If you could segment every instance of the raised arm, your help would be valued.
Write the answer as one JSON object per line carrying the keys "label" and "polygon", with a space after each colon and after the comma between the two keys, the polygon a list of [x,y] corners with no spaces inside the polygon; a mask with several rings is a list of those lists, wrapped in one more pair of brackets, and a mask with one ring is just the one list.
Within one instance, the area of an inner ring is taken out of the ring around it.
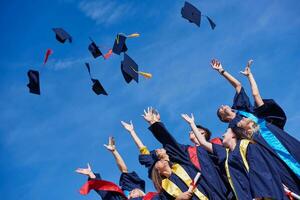
{"label": "raised arm", "polygon": [[235,89],[238,94],[241,90],[242,86],[240,82],[229,73],[223,69],[222,65],[218,60],[214,59],[213,59],[210,64],[211,64],[211,67],[215,70],[219,72],[222,76],[224,76],[225,79],[229,81],[229,82]]}
{"label": "raised arm", "polygon": [[126,165],[120,154],[118,152],[115,146],[115,143],[113,137],[109,137],[109,141],[108,145],[104,144],[104,145],[108,151],[109,150],[112,153],[114,157],[116,162],[119,169],[122,173],[128,173],[128,170]]}
{"label": "raised arm", "polygon": [[201,133],[197,127],[194,121],[194,117],[192,113],[190,118],[187,114],[181,114],[182,118],[189,124],[197,139],[201,146],[202,146],[208,151],[212,153],[213,153],[213,148],[212,143],[211,143],[206,140],[204,132]]}
{"label": "raised arm", "polygon": [[134,127],[132,123],[132,121],[130,121],[130,124],[123,121],[121,121],[122,126],[123,124],[124,129],[128,131],[129,132],[137,147],[140,151],[141,154],[149,154],[149,152],[146,147],[142,142],[138,136],[134,129]]}
{"label": "raised arm", "polygon": [[247,64],[247,66],[246,66],[244,71],[241,71],[241,73],[247,77],[249,81],[251,88],[253,97],[255,102],[257,106],[258,107],[262,106],[264,104],[263,100],[260,95],[258,87],[253,75],[251,72],[250,67],[253,62],[253,60],[249,60]]}

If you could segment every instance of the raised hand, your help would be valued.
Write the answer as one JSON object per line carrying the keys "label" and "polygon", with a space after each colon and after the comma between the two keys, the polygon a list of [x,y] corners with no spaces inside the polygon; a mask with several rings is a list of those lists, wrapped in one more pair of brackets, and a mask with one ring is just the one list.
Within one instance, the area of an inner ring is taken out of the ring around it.
{"label": "raised hand", "polygon": [[181,114],[182,118],[188,123],[190,124],[194,124],[194,117],[192,113],[190,118],[189,115],[185,114]]}
{"label": "raised hand", "polygon": [[215,70],[219,71],[219,73],[222,69],[223,70],[222,64],[216,59],[211,60],[211,64],[210,62],[212,68]]}
{"label": "raised hand", "polygon": [[87,168],[78,168],[75,170],[77,173],[85,175],[90,176],[92,172],[92,170],[88,162],[87,164]]}
{"label": "raised hand", "polygon": [[121,123],[125,129],[129,132],[133,131],[134,129],[134,127],[131,120],[130,123],[130,124],[123,121],[121,121]]}
{"label": "raised hand", "polygon": [[147,110],[144,110],[144,114],[142,115],[147,122],[152,125],[153,124],[156,122],[160,121],[160,116],[158,112],[154,109],[150,107],[148,107]]}
{"label": "raised hand", "polygon": [[252,65],[253,61],[254,60],[249,60],[246,67],[245,67],[244,71],[241,71],[239,72],[248,77],[251,73],[250,66]]}
{"label": "raised hand", "polygon": [[114,137],[109,137],[109,141],[107,146],[105,143],[104,145],[106,148],[108,150],[112,152],[116,150]]}

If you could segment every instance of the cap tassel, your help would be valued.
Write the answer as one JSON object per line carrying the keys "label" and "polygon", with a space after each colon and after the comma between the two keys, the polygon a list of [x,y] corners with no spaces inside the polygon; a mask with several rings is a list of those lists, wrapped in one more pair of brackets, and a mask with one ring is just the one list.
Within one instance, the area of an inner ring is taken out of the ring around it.
{"label": "cap tassel", "polygon": [[51,49],[47,49],[45,56],[44,63],[43,62],[44,66],[47,62],[50,55],[53,54],[53,50]]}
{"label": "cap tassel", "polygon": [[138,72],[139,74],[148,79],[152,78],[152,74],[144,72]]}
{"label": "cap tassel", "polygon": [[129,35],[128,34],[127,38],[132,38],[139,37],[141,35],[138,33],[134,33]]}
{"label": "cap tassel", "polygon": [[152,74],[140,71],[136,71],[133,67],[130,66],[130,67],[134,72],[139,74],[144,77],[148,79],[152,78]]}
{"label": "cap tassel", "polygon": [[104,59],[108,59],[112,54],[113,52],[111,48],[108,52],[108,54],[107,52],[104,56],[103,55]]}

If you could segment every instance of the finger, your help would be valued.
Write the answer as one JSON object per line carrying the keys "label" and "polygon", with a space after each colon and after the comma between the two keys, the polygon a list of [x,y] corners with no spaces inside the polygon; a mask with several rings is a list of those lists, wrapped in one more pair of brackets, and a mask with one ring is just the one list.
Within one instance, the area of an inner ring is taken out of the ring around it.
{"label": "finger", "polygon": [[194,116],[192,112],[191,114],[191,118],[194,119]]}
{"label": "finger", "polygon": [[144,115],[148,114],[147,113],[145,109],[144,110]]}
{"label": "finger", "polygon": [[124,120],[123,122],[122,120],[121,123],[124,127],[125,123]]}
{"label": "finger", "polygon": [[91,168],[89,163],[87,163],[88,168],[90,171]]}
{"label": "finger", "polygon": [[133,125],[132,120],[130,120],[130,124]]}

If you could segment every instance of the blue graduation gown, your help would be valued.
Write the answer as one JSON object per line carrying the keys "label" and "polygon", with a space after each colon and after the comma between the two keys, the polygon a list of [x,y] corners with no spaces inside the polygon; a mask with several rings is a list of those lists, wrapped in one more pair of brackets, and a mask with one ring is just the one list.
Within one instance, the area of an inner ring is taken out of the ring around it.
{"label": "blue graduation gown", "polygon": [[[286,198],[284,194],[282,185],[280,177],[277,173],[275,168],[273,168],[272,164],[268,162],[270,158],[268,153],[265,149],[260,146],[256,144],[249,144],[247,150],[247,159],[249,167],[249,173],[246,169],[240,153],[240,140],[233,151],[229,153],[228,160],[228,165],[231,178],[237,198],[240,200],[249,200],[255,198],[267,197],[275,199],[284,199]],[[213,152],[218,158],[219,164],[225,167],[226,155],[226,149],[219,145],[213,144]]]}
{"label": "blue graduation gown", "polygon": [[[184,150],[186,146],[180,146],[170,133],[169,133],[163,124],[164,123],[156,122],[148,128],[153,134],[156,139],[161,143],[166,150],[171,162],[177,163],[181,165],[193,180],[199,170],[193,165],[188,156],[186,151]],[[205,166],[210,164],[206,163],[207,162],[213,164],[209,159],[206,150],[205,152],[201,150],[202,155],[201,153],[200,157],[200,161],[203,165],[203,171],[201,170],[202,175],[198,184],[197,187],[202,193],[210,199],[226,199],[226,189],[221,179],[214,170],[210,175],[209,171],[210,167]],[[188,188],[184,182],[176,175],[172,173],[172,175],[168,178],[174,183],[184,192],[188,190]],[[198,199],[194,194],[192,199]],[[215,181],[214,178],[218,178]]]}
{"label": "blue graduation gown", "polygon": [[277,172],[278,172],[281,178],[283,184],[287,186],[289,189],[297,194],[300,194],[300,180],[294,172],[286,165],[269,145],[262,136],[261,134],[257,133],[256,132],[253,136],[253,140],[257,141],[256,142],[267,150],[272,158],[272,165],[277,168]]}

